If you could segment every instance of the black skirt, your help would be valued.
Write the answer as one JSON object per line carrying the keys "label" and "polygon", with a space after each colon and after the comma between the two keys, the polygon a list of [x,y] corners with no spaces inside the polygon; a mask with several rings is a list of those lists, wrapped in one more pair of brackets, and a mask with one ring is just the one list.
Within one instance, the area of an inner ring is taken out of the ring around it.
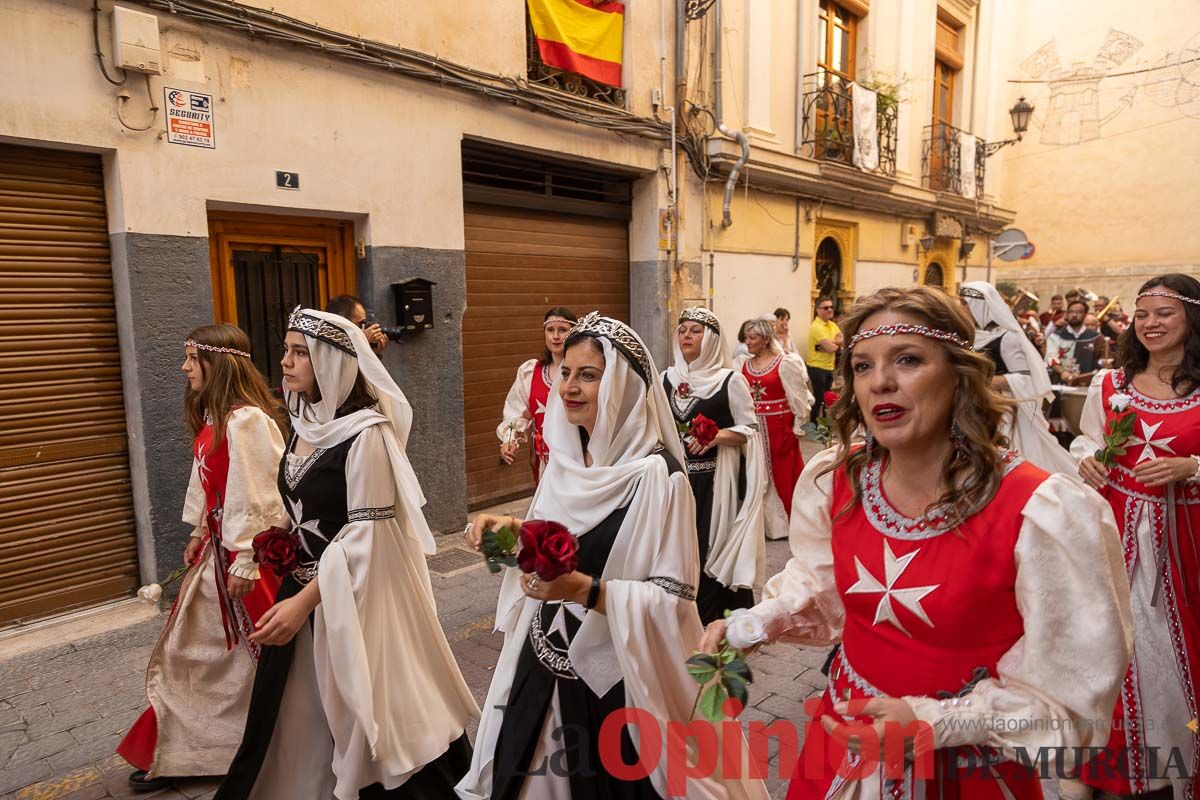
{"label": "black skirt", "polygon": [[[696,602],[702,624],[707,626],[710,622],[724,618],[726,610],[752,607],[754,603],[753,591],[749,588],[731,589],[705,573],[703,567],[707,560],[709,548],[709,532],[712,514],[715,472],[699,472],[688,475],[696,503],[696,516],[701,572]],[[739,497],[744,496],[744,485],[739,485]],[[744,465],[740,477],[744,482]]]}

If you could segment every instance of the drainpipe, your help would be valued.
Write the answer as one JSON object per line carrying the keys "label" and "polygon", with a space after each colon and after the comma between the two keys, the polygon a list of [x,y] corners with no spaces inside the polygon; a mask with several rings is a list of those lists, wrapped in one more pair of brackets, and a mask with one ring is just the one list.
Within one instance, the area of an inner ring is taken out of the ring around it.
{"label": "drainpipe", "polygon": [[716,0],[714,9],[716,29],[714,82],[715,92],[714,102],[717,122],[717,130],[725,136],[738,142],[741,147],[742,155],[733,167],[726,181],[722,209],[722,228],[727,229],[732,225],[731,208],[732,196],[741,170],[749,160],[750,152],[748,139],[742,130],[732,129],[724,124],[722,92],[722,43],[723,37],[721,0]]}

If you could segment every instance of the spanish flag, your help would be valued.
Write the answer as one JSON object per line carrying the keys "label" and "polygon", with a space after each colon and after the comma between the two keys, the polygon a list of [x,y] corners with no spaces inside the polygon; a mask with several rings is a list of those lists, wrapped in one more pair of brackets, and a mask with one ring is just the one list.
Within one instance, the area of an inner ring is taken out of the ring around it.
{"label": "spanish flag", "polygon": [[617,87],[621,86],[624,3],[600,0],[527,0],[529,15],[541,58],[546,65],[579,74],[605,84]]}

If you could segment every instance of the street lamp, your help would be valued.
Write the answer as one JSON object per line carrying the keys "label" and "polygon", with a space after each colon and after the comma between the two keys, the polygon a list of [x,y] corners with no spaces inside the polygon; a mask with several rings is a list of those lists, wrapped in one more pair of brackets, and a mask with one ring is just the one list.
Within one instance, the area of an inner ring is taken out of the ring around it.
{"label": "street lamp", "polygon": [[1016,134],[1015,138],[989,143],[983,143],[982,152],[984,158],[990,157],[1005,146],[1022,141],[1023,133],[1027,131],[1034,108],[1022,95],[1018,101],[1009,111],[1011,117],[1013,129]]}

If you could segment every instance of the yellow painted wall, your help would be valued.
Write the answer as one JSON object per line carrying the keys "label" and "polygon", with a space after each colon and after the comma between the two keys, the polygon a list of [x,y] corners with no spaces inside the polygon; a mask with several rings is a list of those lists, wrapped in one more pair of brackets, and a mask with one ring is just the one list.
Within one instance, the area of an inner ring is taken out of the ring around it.
{"label": "yellow painted wall", "polygon": [[[1015,266],[1022,274],[1091,275],[1095,280],[1130,269],[1144,275],[1167,269],[1200,267],[1200,227],[1195,222],[1195,209],[1200,208],[1200,64],[1184,62],[1200,53],[1200,4],[1175,0],[1148,0],[1132,3],[1115,0],[1011,0],[1012,11],[1004,16],[1005,67],[1000,78],[1026,81],[1014,86],[1037,108],[1026,140],[991,159],[1003,165],[1004,196],[1017,213],[1017,224],[1037,246],[1034,257]],[[1094,70],[1094,79],[1054,85],[1045,81],[1078,70]]]}

